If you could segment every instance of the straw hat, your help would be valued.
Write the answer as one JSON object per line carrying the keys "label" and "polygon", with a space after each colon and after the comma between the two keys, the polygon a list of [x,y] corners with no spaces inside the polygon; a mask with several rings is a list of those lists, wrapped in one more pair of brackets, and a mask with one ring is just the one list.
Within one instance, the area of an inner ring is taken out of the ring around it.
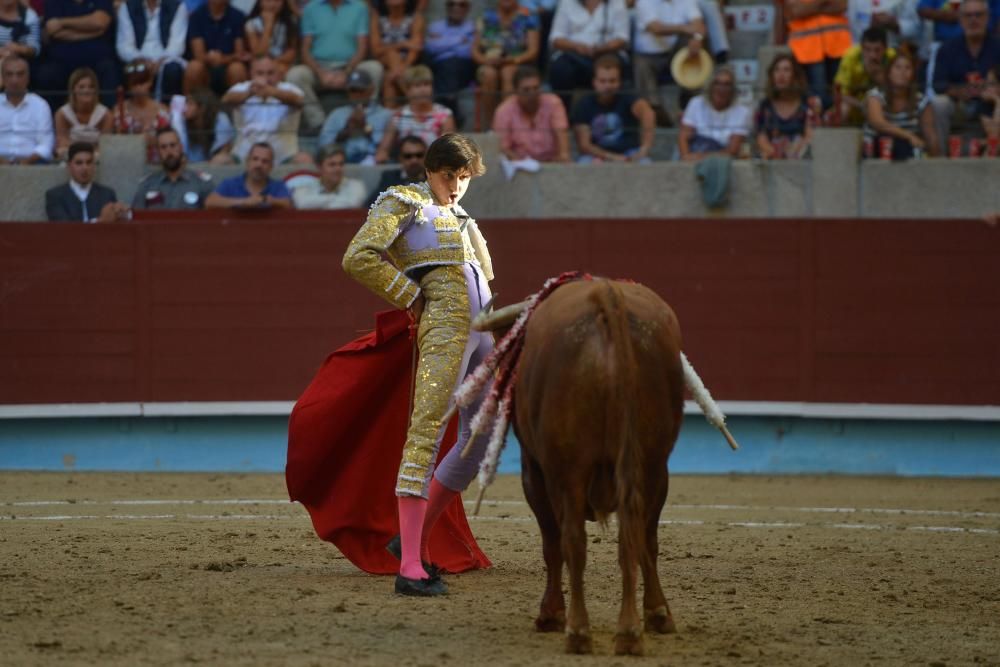
{"label": "straw hat", "polygon": [[710,77],[713,71],[713,60],[703,46],[699,52],[697,58],[692,58],[689,49],[685,46],[677,51],[672,59],[670,67],[673,79],[681,87],[688,90],[697,90],[703,87]]}

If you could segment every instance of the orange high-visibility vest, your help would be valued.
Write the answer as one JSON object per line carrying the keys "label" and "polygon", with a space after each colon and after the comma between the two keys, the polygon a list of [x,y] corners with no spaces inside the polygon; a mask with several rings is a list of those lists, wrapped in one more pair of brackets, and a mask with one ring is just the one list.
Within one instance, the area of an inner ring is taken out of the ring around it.
{"label": "orange high-visibility vest", "polygon": [[799,64],[810,64],[820,62],[828,58],[840,58],[852,44],[852,40],[847,17],[843,15],[830,15],[821,14],[789,21],[787,42]]}

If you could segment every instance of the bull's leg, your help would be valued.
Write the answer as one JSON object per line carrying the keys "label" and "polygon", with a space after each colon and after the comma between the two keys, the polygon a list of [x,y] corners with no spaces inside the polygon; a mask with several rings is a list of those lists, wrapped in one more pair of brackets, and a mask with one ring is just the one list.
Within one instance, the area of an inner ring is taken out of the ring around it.
{"label": "bull's leg", "polygon": [[615,655],[643,655],[642,633],[636,608],[637,604],[636,593],[638,574],[638,561],[642,559],[642,554],[637,547],[641,547],[646,529],[643,515],[636,516],[625,508],[619,507],[618,515],[619,529],[619,563],[622,575],[622,593],[621,606],[614,644]]}
{"label": "bull's leg", "polygon": [[587,485],[580,480],[570,480],[561,491],[562,509],[559,519],[562,535],[562,549],[568,567],[570,580],[570,602],[566,632],[566,652],[574,654],[593,653],[593,648],[589,625],[589,619],[584,600],[584,582],[583,578],[586,561],[585,495]]}
{"label": "bull's leg", "polygon": [[565,602],[562,590],[562,578],[563,560],[560,531],[545,484],[544,477],[538,464],[527,452],[522,449],[522,484],[527,501],[535,515],[542,536],[543,556],[547,571],[546,586],[540,606],[539,614],[535,621],[536,629],[541,632],[557,632],[565,629]]}
{"label": "bull's leg", "polygon": [[646,631],[661,633],[672,633],[677,630],[661,586],[656,564],[658,553],[658,523],[667,494],[668,483],[666,470],[661,478],[658,478],[654,483],[649,485],[652,491],[650,504],[645,526],[647,558],[641,560],[644,592],[643,605]]}

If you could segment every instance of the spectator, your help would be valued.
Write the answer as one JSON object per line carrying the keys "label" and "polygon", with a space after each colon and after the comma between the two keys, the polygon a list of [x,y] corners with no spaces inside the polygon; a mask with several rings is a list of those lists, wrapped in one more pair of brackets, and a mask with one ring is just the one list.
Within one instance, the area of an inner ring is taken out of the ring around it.
{"label": "spectator", "polygon": [[392,116],[391,112],[379,104],[375,98],[374,83],[365,71],[358,69],[351,73],[347,86],[349,102],[333,110],[323,125],[319,138],[319,146],[323,147],[333,144],[341,145],[345,151],[346,161],[350,163],[374,164],[376,152]]}
{"label": "spectator", "polygon": [[655,131],[655,114],[647,101],[630,93],[620,93],[622,64],[615,54],[606,54],[597,59],[594,66],[593,92],[582,97],[572,111],[572,123],[580,155],[577,161],[583,163],[598,161],[617,161],[648,162]]}
{"label": "spectator", "polygon": [[472,51],[473,59],[478,66],[476,75],[479,86],[480,97],[481,127],[488,127],[500,99],[514,93],[514,73],[519,65],[536,63],[539,52],[539,33],[537,17],[518,4],[518,0],[498,0],[496,9],[487,9],[478,21]]}
{"label": "spectator", "polygon": [[299,117],[298,110],[302,108],[304,95],[294,84],[281,80],[275,61],[268,56],[256,57],[251,66],[251,79],[237,84],[230,89],[222,99],[222,103],[233,110],[237,138],[231,154],[239,161],[244,162],[252,146],[265,143],[273,147],[275,161],[281,163],[293,158],[296,162],[312,164],[311,156],[298,152],[298,131]]}
{"label": "spectator", "polygon": [[28,92],[29,68],[27,61],[19,55],[11,55],[4,59],[0,69],[5,86],[4,92],[0,94],[0,165],[45,163],[51,159],[54,141],[51,110],[45,100],[33,93]]}
{"label": "spectator", "polygon": [[[557,0],[520,0],[519,4],[537,16],[539,24],[539,55],[536,61],[540,68],[549,61],[549,41],[553,20],[557,5]],[[629,7],[634,6],[634,0],[627,3]]]}
{"label": "spectator", "polygon": [[987,34],[989,10],[986,0],[964,0],[959,11],[959,18],[964,34],[946,42],[938,49],[935,63],[933,84],[935,93],[933,104],[937,135],[943,142],[950,134],[953,126],[957,131],[969,131],[987,109],[982,94],[989,71],[1000,62],[1000,40]]}
{"label": "spectator", "polygon": [[293,201],[298,209],[340,209],[361,207],[366,195],[363,184],[360,180],[344,177],[344,168],[346,157],[344,149],[340,145],[332,144],[319,149],[316,159],[320,172],[320,177],[314,182],[293,188]]}
{"label": "spectator", "polygon": [[382,172],[379,183],[369,194],[365,207],[370,207],[381,193],[393,185],[403,185],[422,182],[427,178],[424,168],[424,158],[427,148],[427,143],[418,136],[406,136],[400,141],[399,159],[402,169],[389,169]]}
{"label": "spectator", "polygon": [[385,162],[389,159],[399,137],[411,135],[419,136],[428,145],[441,135],[456,131],[453,115],[450,109],[433,101],[433,76],[428,66],[418,65],[408,69],[404,78],[404,82],[408,103],[394,113],[376,153],[376,162]]}
{"label": "spectator", "polygon": [[199,209],[204,207],[206,198],[215,189],[211,176],[203,172],[196,172],[186,167],[186,159],[180,135],[173,127],[158,130],[156,137],[156,148],[160,159],[161,171],[149,175],[140,182],[132,202],[132,209]]}
{"label": "spectator", "polygon": [[934,125],[933,108],[917,89],[915,62],[906,52],[901,52],[890,62],[884,84],[869,91],[865,99],[866,110],[865,139],[875,148],[883,138],[892,142],[892,160],[905,160],[919,155],[919,151],[927,150],[931,155],[939,155],[939,143]]}
{"label": "spectator", "polygon": [[[28,60],[36,58],[40,54],[41,24],[38,14],[32,9],[23,5],[17,0],[0,0],[0,69],[5,58],[12,55],[18,55]],[[0,77],[0,90],[3,86],[3,81]]]}
{"label": "spectator", "polygon": [[167,107],[152,97],[153,79],[153,68],[146,60],[138,60],[130,63],[125,67],[126,89],[126,96],[114,107],[113,126],[115,134],[129,134],[144,135],[146,139],[147,162],[157,162],[156,145],[156,131],[170,125],[170,117]]}
{"label": "spectator", "polygon": [[274,163],[274,150],[268,143],[259,143],[252,146],[246,159],[247,169],[245,173],[223,180],[214,192],[208,195],[205,201],[206,208],[242,208],[261,207],[292,208],[291,196],[284,182],[270,178]]}
{"label": "spectator", "polygon": [[181,0],[126,0],[118,6],[117,51],[120,59],[127,63],[142,59],[151,66],[157,82],[154,98],[158,100],[167,99],[182,92],[186,62],[183,58],[185,52],[188,29],[188,12]]}
{"label": "spectator", "polygon": [[878,28],[886,32],[888,44],[895,48],[905,43],[914,46],[921,44],[923,27],[921,20],[917,13],[917,0],[848,0],[848,16],[852,38],[855,44],[863,42],[865,32],[871,28]]}
{"label": "spectator", "polygon": [[510,160],[529,158],[542,162],[568,162],[570,158],[567,115],[559,97],[551,93],[541,93],[541,74],[534,65],[520,65],[514,76],[515,96],[507,99],[499,106],[493,119],[493,129],[499,136],[501,152]]}
{"label": "spectator", "polygon": [[54,119],[56,143],[56,157],[61,160],[67,159],[69,145],[82,141],[98,147],[101,134],[110,134],[113,130],[113,118],[108,108],[98,101],[98,81],[96,73],[91,68],[79,68],[71,74],[68,87],[68,102],[57,110]]}
{"label": "spectator", "polygon": [[980,118],[983,130],[988,139],[995,141],[1000,138],[1000,64],[989,73],[983,95],[984,104]]}
{"label": "spectator", "polygon": [[114,48],[113,18],[115,11],[111,0],[45,0],[45,6],[43,26],[48,40],[43,61],[38,66],[36,87],[48,100],[51,107],[57,108],[65,102],[63,93],[67,88],[68,78],[72,71],[80,67],[90,67],[98,74],[103,104],[110,107],[114,102],[114,94],[120,83],[119,67]]}
{"label": "spectator", "polygon": [[128,219],[130,211],[126,205],[117,201],[116,194],[112,189],[95,182],[96,164],[93,145],[80,142],[71,145],[68,151],[67,170],[70,178],[67,183],[47,190],[45,194],[46,212],[49,221],[79,221],[88,223],[101,222],[113,222]]}
{"label": "spectator", "polygon": [[209,89],[203,88],[186,96],[182,113],[182,121],[174,125],[180,134],[187,158],[191,162],[210,162],[214,164],[232,164],[230,152],[235,138],[235,130],[228,115],[221,107],[219,98]]}
{"label": "spectator", "polygon": [[805,69],[811,93],[822,100],[824,109],[830,108],[832,102],[831,87],[841,59],[851,45],[851,35],[848,20],[846,16],[847,0],[786,0],[785,15],[788,20],[788,35],[787,42],[797,60]]}
{"label": "spectator", "polygon": [[741,150],[749,130],[750,111],[735,100],[735,76],[729,67],[719,67],[714,72],[706,93],[693,98],[684,112],[678,137],[678,148],[680,159],[690,162],[697,162],[711,155],[718,155],[735,158],[740,156]]}
{"label": "spectator", "polygon": [[305,7],[302,20],[302,64],[292,67],[286,78],[305,93],[305,103],[303,116],[307,130],[319,128],[326,118],[317,96],[317,90],[343,91],[349,76],[356,68],[365,71],[374,82],[377,90],[381,88],[382,65],[374,60],[366,60],[368,51],[369,13],[364,0],[315,0]]}
{"label": "spectator", "polygon": [[245,35],[250,56],[257,57],[269,55],[275,62],[282,79],[297,59],[300,39],[298,17],[292,0],[257,0],[253,7],[245,24]]}
{"label": "spectator", "polygon": [[372,15],[370,29],[372,54],[382,65],[384,69],[382,84],[382,98],[386,106],[392,108],[397,108],[403,95],[402,80],[407,68],[417,64],[423,47],[424,19],[423,15],[416,11],[416,0],[374,0],[376,13]]}
{"label": "spectator", "polygon": [[549,42],[551,61],[549,65],[549,76],[551,87],[561,98],[565,107],[569,108],[573,91],[577,88],[585,88],[590,85],[595,75],[594,69],[595,59],[604,54],[616,54],[623,65],[627,64],[630,28],[628,8],[623,0],[559,0],[553,21]]}
{"label": "spectator", "polygon": [[761,157],[765,159],[797,159],[805,157],[809,147],[815,122],[815,109],[810,106],[805,75],[800,65],[789,54],[779,54],[772,62],[768,70],[766,97],[760,102],[755,119],[756,144]]}
{"label": "spectator", "polygon": [[659,80],[664,73],[670,71],[671,60],[678,49],[687,44],[691,58],[697,58],[704,41],[705,27],[702,15],[695,0],[638,0],[636,4],[636,31],[633,58],[635,79],[639,94],[648,101],[664,125],[669,117],[662,105],[659,93]]}
{"label": "spectator", "polygon": [[475,76],[475,63],[472,58],[472,45],[475,34],[475,25],[468,17],[470,4],[469,0],[445,0],[446,13],[445,18],[432,22],[427,29],[424,45],[424,56],[433,74],[435,99],[450,107],[458,119],[457,94],[471,84]]}
{"label": "spectator", "polygon": [[244,33],[246,18],[243,13],[230,5],[229,0],[207,0],[205,4],[192,12],[189,21],[188,38],[190,58],[184,77],[184,90],[188,92],[201,88],[208,87],[220,96],[232,86],[247,79],[246,56]]}
{"label": "spectator", "polygon": [[961,28],[958,22],[958,9],[962,0],[919,0],[917,12],[918,17],[926,21],[931,21],[933,25],[933,43],[939,44],[954,38],[961,36]]}
{"label": "spectator", "polygon": [[869,90],[884,83],[884,79],[889,59],[895,56],[895,51],[887,46],[887,34],[882,27],[871,27],[863,33],[860,45],[852,45],[845,53],[841,61],[834,81],[840,94],[840,108],[839,112],[842,123],[859,127],[864,121],[864,97]]}

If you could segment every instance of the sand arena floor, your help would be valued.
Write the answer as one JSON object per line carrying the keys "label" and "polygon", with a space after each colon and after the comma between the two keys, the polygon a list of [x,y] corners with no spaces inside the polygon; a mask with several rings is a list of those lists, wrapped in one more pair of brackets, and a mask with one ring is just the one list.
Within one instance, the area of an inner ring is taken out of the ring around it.
{"label": "sand arena floor", "polygon": [[402,599],[391,594],[392,579],[361,574],[330,545],[316,539],[304,509],[286,501],[280,475],[0,473],[0,665],[409,665],[415,667],[473,665],[1000,665],[1000,481],[988,480],[890,479],[827,477],[676,477],[661,520],[659,570],[680,631],[674,635],[647,635],[643,659],[610,655],[620,589],[614,534],[589,523],[587,586],[596,656],[563,656],[562,635],[534,633],[532,624],[545,580],[538,533],[515,476],[498,479],[472,528],[496,566],[491,570],[448,577],[452,595],[442,599]]}

